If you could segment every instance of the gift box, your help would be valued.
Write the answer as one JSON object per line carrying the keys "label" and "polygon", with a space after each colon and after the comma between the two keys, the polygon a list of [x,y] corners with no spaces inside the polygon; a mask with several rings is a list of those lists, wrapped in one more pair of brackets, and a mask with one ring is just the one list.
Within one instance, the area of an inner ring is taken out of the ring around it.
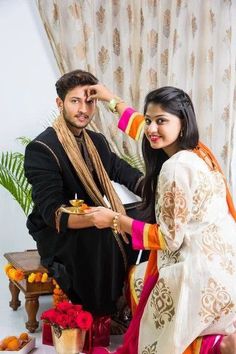
{"label": "gift box", "polygon": [[111,320],[110,316],[102,316],[104,317],[99,317],[95,318],[93,323],[92,330],[92,346],[95,347],[101,346],[101,347],[105,346],[103,347],[109,346],[110,342],[110,334]]}
{"label": "gift box", "polygon": [[53,342],[51,329],[51,325],[49,323],[43,322],[42,325],[42,344],[53,346]]}
{"label": "gift box", "polygon": [[95,317],[93,321],[92,329],[91,330],[87,332],[86,337],[84,348],[84,353],[89,354],[91,354],[93,348],[98,347],[108,347],[110,343],[110,334],[111,320],[110,316],[103,316],[99,317]]}

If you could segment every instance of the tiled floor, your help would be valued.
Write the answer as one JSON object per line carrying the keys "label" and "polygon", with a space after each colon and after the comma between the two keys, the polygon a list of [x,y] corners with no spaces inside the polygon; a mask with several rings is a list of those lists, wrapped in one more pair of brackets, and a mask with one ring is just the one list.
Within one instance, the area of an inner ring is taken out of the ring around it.
{"label": "tiled floor", "polygon": [[[0,339],[10,335],[18,335],[22,332],[26,332],[25,323],[27,319],[26,313],[24,307],[24,296],[20,292],[20,297],[21,305],[17,311],[13,311],[9,306],[10,296],[10,292],[8,287],[9,281],[4,273],[3,268],[6,263],[5,259],[1,255],[0,257],[0,318]],[[36,348],[30,352],[32,353],[49,354],[55,354],[55,351],[53,347],[42,345],[41,328],[41,322],[38,329],[33,335],[36,339]],[[38,320],[43,311],[51,307],[51,295],[47,296],[41,296],[39,299],[40,304],[38,314]],[[112,336],[110,349],[115,349],[120,343],[122,339],[121,336]]]}

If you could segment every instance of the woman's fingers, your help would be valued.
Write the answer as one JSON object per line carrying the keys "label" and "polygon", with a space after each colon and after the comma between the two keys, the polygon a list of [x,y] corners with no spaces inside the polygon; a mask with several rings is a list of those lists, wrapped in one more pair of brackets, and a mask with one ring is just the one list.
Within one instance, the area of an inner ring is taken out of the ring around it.
{"label": "woman's fingers", "polygon": [[96,87],[99,85],[91,85],[93,86],[89,86],[89,88],[87,90],[87,101],[94,100],[92,99],[96,99],[98,98],[97,95]]}
{"label": "woman's fingers", "polygon": [[[98,207],[92,207],[89,209],[90,213],[89,214],[89,211],[87,215],[91,215],[91,219],[95,227],[99,228],[100,229],[111,227],[112,229],[113,225],[113,220],[115,215],[117,215],[117,213],[116,213],[110,209],[100,206]],[[129,244],[129,241],[125,233],[126,232],[119,232],[119,233],[123,239],[126,244]]]}
{"label": "woman's fingers", "polygon": [[87,99],[88,101],[96,99],[105,101],[109,102],[115,96],[108,88],[103,85],[99,84],[95,85],[93,85],[88,87],[87,92]]}

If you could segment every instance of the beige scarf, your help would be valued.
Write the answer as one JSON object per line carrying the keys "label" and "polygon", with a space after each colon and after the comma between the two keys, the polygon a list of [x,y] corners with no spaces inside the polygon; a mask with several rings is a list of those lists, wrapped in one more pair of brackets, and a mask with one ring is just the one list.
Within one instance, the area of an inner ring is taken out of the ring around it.
{"label": "beige scarf", "polygon": [[[97,186],[90,171],[89,170],[83,158],[75,138],[71,131],[68,128],[64,119],[62,115],[59,115],[53,123],[53,127],[55,130],[59,140],[61,143],[77,174],[88,194],[97,206],[101,205],[107,207],[102,195]],[[98,177],[100,183],[104,190],[106,197],[110,203],[113,210],[120,213],[125,214],[125,210],[120,199],[117,194],[104,167],[96,148],[93,143],[91,139],[85,129],[83,129],[82,132],[89,156],[91,160]]]}

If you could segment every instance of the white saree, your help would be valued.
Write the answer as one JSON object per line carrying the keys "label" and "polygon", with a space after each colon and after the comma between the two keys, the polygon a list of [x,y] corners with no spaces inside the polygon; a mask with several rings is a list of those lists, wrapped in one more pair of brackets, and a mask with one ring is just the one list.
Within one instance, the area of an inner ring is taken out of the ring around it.
{"label": "white saree", "polygon": [[[210,171],[206,163],[194,153],[189,151],[179,151],[164,163],[158,180],[156,202],[156,215],[158,224],[167,244],[168,250],[158,252],[158,261],[159,278],[148,299],[142,317],[140,325],[138,354],[181,354],[197,337],[208,334],[227,334],[235,331],[234,322],[236,318],[236,224],[228,209],[225,185],[222,175],[216,171]],[[142,263],[135,273],[135,287],[139,296],[142,285],[142,279],[145,268]]]}

